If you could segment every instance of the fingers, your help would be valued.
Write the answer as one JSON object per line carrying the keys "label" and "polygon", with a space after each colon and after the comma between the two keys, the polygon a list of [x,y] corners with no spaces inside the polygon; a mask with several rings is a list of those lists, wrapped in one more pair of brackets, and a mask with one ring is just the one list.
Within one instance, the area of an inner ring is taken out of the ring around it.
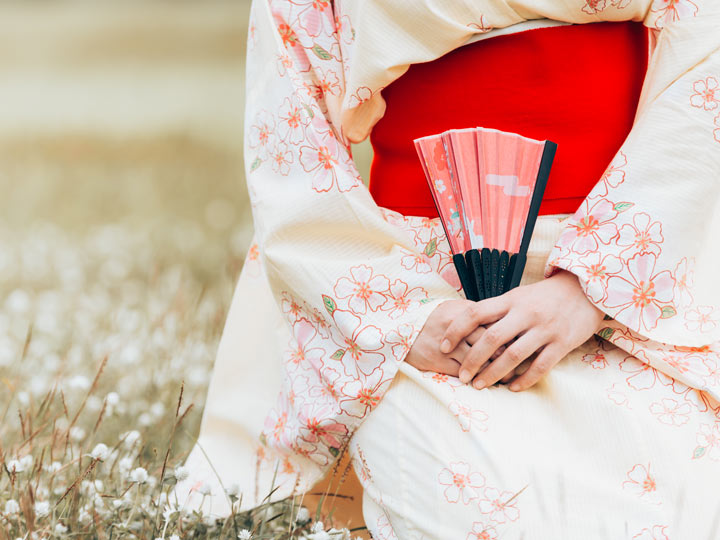
{"label": "fingers", "polygon": [[529,368],[512,383],[509,388],[513,391],[520,391],[528,389],[535,384],[549,372],[565,355],[564,349],[559,345],[553,343],[545,347],[531,364]]}
{"label": "fingers", "polygon": [[466,337],[464,341],[468,343],[471,346],[480,339],[482,335],[486,330],[486,326],[479,326]]}
{"label": "fingers", "polygon": [[431,370],[430,371],[438,373],[445,374],[455,377],[458,376],[460,367],[460,363],[459,363],[451,358],[439,358],[434,362]]}
{"label": "fingers", "polygon": [[[524,361],[547,343],[543,333],[536,330],[531,330],[521,336],[502,353],[497,359],[493,361],[475,377],[473,384],[475,388],[480,389],[492,385],[501,380],[509,381],[515,374],[515,369]],[[464,363],[461,370],[465,368]]]}
{"label": "fingers", "polygon": [[450,359],[455,360],[458,364],[462,364],[465,357],[471,348],[471,346],[464,340],[459,343],[457,347],[447,355]]}
{"label": "fingers", "polygon": [[[460,379],[462,383],[467,383],[473,379],[482,365],[490,359],[494,352],[503,345],[511,341],[514,337],[523,332],[526,328],[522,320],[516,316],[510,314],[493,325],[484,332],[482,336],[471,348],[464,360],[460,370]],[[496,380],[505,374],[506,373],[500,373]],[[500,359],[491,362],[494,364]]]}
{"label": "fingers", "polygon": [[453,350],[461,340],[463,340],[474,332],[479,326],[497,321],[507,313],[509,306],[506,298],[500,296],[481,301],[469,306],[464,316],[456,317],[450,324],[446,330],[441,343],[441,352],[447,353]]}

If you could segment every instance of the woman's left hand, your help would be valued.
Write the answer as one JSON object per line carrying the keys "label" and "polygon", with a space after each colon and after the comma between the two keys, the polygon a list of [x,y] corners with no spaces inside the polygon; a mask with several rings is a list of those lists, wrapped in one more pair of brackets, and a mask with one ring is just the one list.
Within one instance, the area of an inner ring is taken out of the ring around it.
{"label": "woman's left hand", "polygon": [[[510,389],[514,391],[526,390],[537,382],[567,354],[590,338],[600,327],[605,314],[595,307],[585,295],[576,276],[568,271],[562,270],[551,277],[529,285],[518,287],[498,297],[483,300],[468,308],[464,316],[458,317],[448,326],[441,344],[441,352],[450,351],[481,325],[490,325],[466,355],[460,369],[460,379],[464,384],[473,380],[473,386],[478,389],[492,385],[514,373],[516,368],[534,354],[538,353],[528,368],[511,383]],[[505,344],[507,348],[497,359],[489,362],[494,353]]]}

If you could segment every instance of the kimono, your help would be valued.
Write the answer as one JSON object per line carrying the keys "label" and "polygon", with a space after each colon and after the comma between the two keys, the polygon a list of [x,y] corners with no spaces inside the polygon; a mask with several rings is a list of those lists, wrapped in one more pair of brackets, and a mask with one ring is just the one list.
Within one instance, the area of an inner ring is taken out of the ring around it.
{"label": "kimono", "polygon": [[[192,476],[175,489],[180,503],[200,499],[196,489],[204,482],[214,486],[209,510],[221,514],[229,507],[221,485],[239,483],[246,508],[260,502],[274,483],[276,497],[305,492],[326,474],[348,446],[364,488],[367,525],[376,538],[715,538],[720,528],[711,516],[718,497],[707,489],[720,481],[720,288],[716,281],[719,258],[714,243],[720,220],[720,5],[713,0],[481,0],[466,2],[375,0],[254,0],[248,40],[245,162],[256,236],[239,280],[217,356],[198,442],[187,462]],[[436,59],[480,34],[534,20],[581,24],[605,21],[641,21],[653,31],[650,63],[632,130],[608,168],[574,214],[539,220],[524,283],[563,269],[576,274],[587,297],[607,318],[597,335],[562,361],[538,388],[516,395],[501,387],[476,391],[453,378],[422,374],[403,361],[431,311],[444,301],[462,298],[452,274],[452,256],[439,220],[405,215],[377,206],[363,183],[352,159],[350,142],[363,139],[382,110],[382,90],[415,64]],[[602,519],[590,513],[608,500],[623,517]],[[520,424],[533,433],[528,452],[516,454]],[[626,444],[607,445],[610,434],[626,434]],[[587,404],[594,413],[584,425],[578,416]]]}

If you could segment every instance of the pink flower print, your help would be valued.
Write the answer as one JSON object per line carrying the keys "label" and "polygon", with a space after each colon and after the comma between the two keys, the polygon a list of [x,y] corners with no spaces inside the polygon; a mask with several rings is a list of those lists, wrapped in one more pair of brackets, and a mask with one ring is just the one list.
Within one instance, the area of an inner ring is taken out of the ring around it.
{"label": "pink flower print", "polygon": [[344,384],[342,390],[342,394],[346,399],[341,400],[341,409],[350,416],[358,418],[363,418],[373,409],[377,406],[380,400],[391,380],[390,378],[385,378],[382,370],[378,370],[366,378],[352,380]]}
{"label": "pink flower print", "polygon": [[650,11],[657,14],[654,24],[655,28],[662,28],[669,23],[675,22],[684,18],[695,17],[698,12],[698,7],[692,0],[654,0]]}
{"label": "pink flower print", "polygon": [[658,256],[662,250],[660,246],[664,239],[662,233],[662,226],[659,221],[651,222],[650,216],[643,212],[639,212],[633,218],[633,225],[626,223],[620,229],[617,244],[624,247],[623,254],[627,257],[631,256],[637,253],[652,253]]}
{"label": "pink flower print", "polygon": [[350,103],[351,107],[355,107],[364,103],[372,98],[373,94],[372,90],[368,87],[364,86],[362,87],[358,87],[355,93],[352,94],[350,98]]}
{"label": "pink flower print", "polygon": [[[289,384],[289,388],[286,393],[286,396],[289,404],[293,406],[293,407],[297,405],[296,401],[304,402],[306,400],[301,397],[303,396],[307,396],[309,385],[309,381],[308,377],[300,375],[290,376]],[[298,395],[301,398],[298,400]]]}
{"label": "pink flower print", "polygon": [[478,31],[477,33],[484,33],[488,32],[492,30],[492,26],[487,23],[485,16],[481,14],[479,21],[467,24],[468,27],[474,29]]}
{"label": "pink flower print", "polygon": [[708,77],[704,80],[696,81],[693,86],[695,92],[690,98],[691,105],[697,108],[701,108],[707,111],[716,110],[720,101],[720,85],[715,77]]}
{"label": "pink flower print", "polygon": [[652,403],[649,408],[651,413],[662,423],[673,426],[680,426],[686,424],[689,420],[689,414],[691,410],[689,403],[680,404],[675,399],[662,399],[661,401]]}
{"label": "pink flower print", "polygon": [[309,96],[318,101],[325,99],[328,94],[333,95],[339,95],[340,91],[340,84],[337,74],[331,70],[324,71],[321,69],[317,69],[318,77],[311,83],[305,85]]}
{"label": "pink flower print", "polygon": [[647,502],[654,504],[660,504],[657,490],[656,479],[650,474],[649,465],[646,467],[637,463],[627,474],[628,481],[623,482],[623,488],[628,490]]}
{"label": "pink flower print", "polygon": [[463,504],[467,505],[473,500],[479,497],[478,490],[485,485],[485,478],[480,472],[471,472],[471,468],[469,464],[462,462],[454,462],[447,468],[442,469],[438,476],[439,483],[443,486],[447,486],[444,491],[444,496],[449,503],[456,503],[462,500]]}
{"label": "pink flower print", "polygon": [[632,388],[636,390],[645,390],[654,387],[656,382],[659,379],[657,370],[652,367],[648,364],[642,362],[633,356],[628,356],[619,365],[621,371],[632,374],[627,379],[627,384]]}
{"label": "pink flower print", "polygon": [[427,371],[423,373],[423,377],[431,379],[434,382],[441,385],[446,385],[452,390],[457,387],[463,386],[458,377],[454,377],[443,373],[439,373]]}
{"label": "pink flower print", "polygon": [[310,319],[312,323],[315,327],[318,333],[322,338],[326,339],[330,336],[329,329],[329,323],[322,314],[317,308],[312,308],[312,312],[310,314]]}
{"label": "pink flower print", "polygon": [[264,160],[268,157],[270,150],[273,146],[275,129],[275,120],[272,114],[265,110],[258,113],[254,122],[250,127],[249,136],[249,144],[250,148],[255,149],[259,158]]}
{"label": "pink flower print", "polygon": [[391,349],[394,357],[398,362],[402,361],[408,354],[416,334],[415,328],[409,324],[402,324],[395,330],[389,332],[386,336],[386,342],[391,345]]}
{"label": "pink flower print", "polygon": [[382,333],[379,328],[373,325],[363,325],[360,317],[348,311],[337,309],[332,313],[336,325],[342,336],[336,340],[343,347],[333,354],[331,358],[340,360],[347,375],[358,379],[361,374],[367,376],[380,367],[385,360],[384,354],[380,353],[384,346]]}
{"label": "pink flower print", "polygon": [[298,415],[300,426],[300,435],[304,441],[314,444],[320,442],[331,448],[340,448],[348,434],[347,426],[335,420],[335,412],[329,405],[314,402],[310,402],[301,408]]}
{"label": "pink flower print", "polygon": [[644,528],[634,536],[633,535],[633,540],[671,540],[667,534],[667,527],[660,525],[656,525],[651,528]]}
{"label": "pink flower print", "polygon": [[715,355],[715,358],[704,358],[702,364],[700,374],[706,386],[711,387],[720,387],[720,363]]}
{"label": "pink flower print", "polygon": [[295,339],[295,343],[290,352],[289,359],[289,364],[302,368],[307,368],[311,366],[318,370],[322,365],[325,354],[325,350],[321,348],[312,346],[311,343],[317,334],[317,332],[313,325],[306,318],[299,318],[293,325],[293,334]]}
{"label": "pink flower print", "polygon": [[697,433],[696,440],[699,446],[694,450],[694,458],[696,459],[703,456],[706,456],[715,461],[720,461],[720,422],[717,422],[713,425],[705,424],[701,424],[699,432]]}
{"label": "pink flower print", "polygon": [[419,302],[420,300],[427,299],[427,292],[419,286],[410,290],[408,284],[403,281],[398,279],[391,284],[386,295],[386,300],[381,309],[389,312],[390,318],[395,319],[405,314],[413,302]]}
{"label": "pink flower print", "polygon": [[342,277],[335,283],[334,290],[336,297],[342,299],[349,298],[348,305],[350,310],[356,314],[366,314],[367,310],[376,311],[386,303],[385,291],[388,291],[390,285],[387,277],[383,275],[375,275],[372,267],[365,265],[360,265],[350,268],[350,277]]}
{"label": "pink flower print", "polygon": [[270,153],[270,159],[272,163],[272,167],[275,172],[283,176],[288,176],[290,169],[290,165],[293,161],[293,155],[291,151],[289,151],[287,145],[281,142],[276,145],[274,149]]}
{"label": "pink flower print", "polygon": [[604,197],[608,194],[611,188],[615,188],[624,182],[626,173],[623,169],[627,164],[627,157],[621,150],[615,157],[600,179],[600,183],[596,186],[597,194]]}
{"label": "pink flower print", "polygon": [[339,387],[340,374],[335,369],[325,367],[320,371],[320,383],[312,386],[308,389],[308,394],[311,398],[320,399],[327,403],[337,403],[341,397]]}
{"label": "pink flower print", "polygon": [[474,522],[473,525],[472,531],[467,534],[466,540],[497,540],[498,536],[495,528],[491,526],[485,524],[481,522]]}
{"label": "pink flower print", "polygon": [[715,308],[714,310],[712,306],[698,306],[696,309],[686,312],[685,317],[686,321],[685,325],[687,329],[694,332],[698,331],[702,333],[706,333],[713,330],[717,327],[718,319]]}
{"label": "pink flower print", "polygon": [[608,366],[608,361],[606,357],[601,350],[599,350],[592,354],[587,354],[583,356],[582,361],[588,364],[594,369],[603,369]]}
{"label": "pink flower print", "polygon": [[294,64],[293,60],[288,53],[283,53],[278,55],[277,56],[277,64],[278,74],[283,78],[286,74],[288,69],[292,69]]}
{"label": "pink flower print", "polygon": [[285,314],[289,316],[288,319],[290,320],[291,324],[301,317],[302,313],[302,307],[295,299],[291,294],[284,290],[281,295],[281,309]]}
{"label": "pink flower print", "polygon": [[350,18],[346,15],[342,16],[335,17],[335,33],[344,44],[349,45],[354,41],[354,36],[355,32],[351,24]]}
{"label": "pink flower print", "polygon": [[675,269],[674,275],[675,283],[675,295],[677,306],[686,307],[693,303],[693,297],[691,292],[694,282],[694,273],[691,264],[685,256],[678,264]]}
{"label": "pink flower print", "polygon": [[600,244],[609,244],[618,234],[617,226],[613,221],[617,216],[617,212],[610,201],[602,198],[590,207],[589,200],[585,199],[575,215],[573,222],[567,225],[558,242],[560,246],[569,246],[574,253],[582,254],[592,251],[597,251]]}
{"label": "pink flower print", "polygon": [[650,330],[655,328],[658,322],[665,314],[663,308],[669,305],[670,315],[675,313],[674,308],[670,305],[674,297],[674,279],[668,270],[655,273],[656,256],[651,253],[635,255],[627,264],[628,272],[622,276],[612,276],[608,279],[607,290],[607,296],[603,303],[608,308],[620,308],[614,318],[619,319],[619,315],[623,315],[622,322],[632,329],[638,331],[642,328]]}
{"label": "pink flower print", "polygon": [[397,537],[387,516],[384,512],[377,520],[377,533],[380,540],[397,540]]}
{"label": "pink flower print", "polygon": [[582,11],[589,14],[596,14],[602,11],[606,8],[607,2],[606,0],[586,0],[585,6],[583,6]]}
{"label": "pink flower print", "polygon": [[306,114],[300,105],[289,98],[285,98],[280,110],[278,118],[278,133],[281,139],[293,145],[297,145],[304,141],[305,137],[304,129],[308,123],[304,114]]}
{"label": "pink flower print", "polygon": [[323,136],[313,134],[307,139],[308,146],[301,146],[299,156],[300,162],[306,172],[313,173],[312,180],[312,188],[318,192],[328,192],[335,186],[339,192],[347,192],[359,185],[357,179],[344,170],[338,171],[341,148],[337,140],[330,133]]}
{"label": "pink flower print", "polygon": [[631,409],[626,393],[617,389],[615,383],[611,387],[606,390],[606,394],[609,400],[617,405],[627,407],[625,408]]}
{"label": "pink flower print", "polygon": [[299,25],[310,37],[317,37],[321,34],[328,36],[332,35],[335,29],[335,19],[330,0],[291,0],[291,4],[295,6],[300,6],[297,16]]}
{"label": "pink flower print", "polygon": [[717,142],[720,142],[720,113],[714,120],[714,124],[719,128],[714,130],[714,137]]}
{"label": "pink flower print", "polygon": [[604,256],[598,251],[587,253],[577,259],[577,264],[572,267],[572,271],[580,277],[585,289],[585,293],[592,302],[599,303],[605,297],[608,279],[610,275],[619,273],[623,266],[621,261],[613,255],[608,254]]}
{"label": "pink flower print", "polygon": [[406,254],[401,259],[401,266],[408,270],[414,270],[418,273],[422,274],[431,273],[432,269],[429,259],[424,253],[415,253],[405,250],[402,251]]}
{"label": "pink flower print", "polygon": [[486,514],[490,514],[489,519],[494,522],[501,524],[507,521],[516,521],[519,517],[519,511],[515,505],[516,495],[509,491],[500,492],[498,489],[488,487],[484,491],[484,495],[478,504],[481,513]]}
{"label": "pink flower print", "polygon": [[264,434],[270,443],[276,446],[287,446],[291,444],[293,433],[289,426],[289,404],[285,395],[280,394],[277,406],[272,409],[265,419],[264,424]]}
{"label": "pink flower print", "polygon": [[284,47],[287,49],[291,47],[295,47],[299,42],[298,38],[295,32],[292,27],[285,23],[279,23],[277,26],[278,33],[279,33]]}
{"label": "pink flower print", "polygon": [[469,432],[473,427],[480,431],[487,431],[487,427],[485,423],[489,416],[484,412],[480,410],[472,408],[458,401],[454,401],[449,404],[449,409],[453,415],[457,418],[463,432]]}

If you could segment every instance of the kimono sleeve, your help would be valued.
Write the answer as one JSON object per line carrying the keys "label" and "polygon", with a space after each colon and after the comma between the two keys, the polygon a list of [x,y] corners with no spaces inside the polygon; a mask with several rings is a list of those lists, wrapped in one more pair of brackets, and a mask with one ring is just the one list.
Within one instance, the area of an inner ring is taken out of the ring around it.
{"label": "kimono sleeve", "polygon": [[431,220],[417,220],[417,227],[407,225],[413,221],[377,206],[360,178],[340,129],[339,107],[344,91],[344,68],[341,44],[351,30],[334,13],[330,2],[254,0],[247,61],[247,77],[245,161],[255,229],[261,258],[274,296],[294,334],[286,355],[284,391],[277,409],[267,418],[266,443],[288,455],[301,455],[321,468],[331,463],[363,417],[378,403],[431,311],[442,301],[463,298],[441,275],[438,258],[443,238]]}
{"label": "kimono sleeve", "polygon": [[[600,335],[668,374],[696,388],[718,390],[718,380],[707,375],[706,361],[717,368],[720,337],[720,287],[717,282],[718,262],[717,238],[720,231],[720,38],[720,17],[717,2],[683,2],[654,2],[647,15],[645,23],[653,28],[655,42],[634,126],[610,166],[566,226],[548,260],[546,276],[561,268],[576,274],[588,298],[611,319]],[[685,355],[679,364],[673,353]]]}

